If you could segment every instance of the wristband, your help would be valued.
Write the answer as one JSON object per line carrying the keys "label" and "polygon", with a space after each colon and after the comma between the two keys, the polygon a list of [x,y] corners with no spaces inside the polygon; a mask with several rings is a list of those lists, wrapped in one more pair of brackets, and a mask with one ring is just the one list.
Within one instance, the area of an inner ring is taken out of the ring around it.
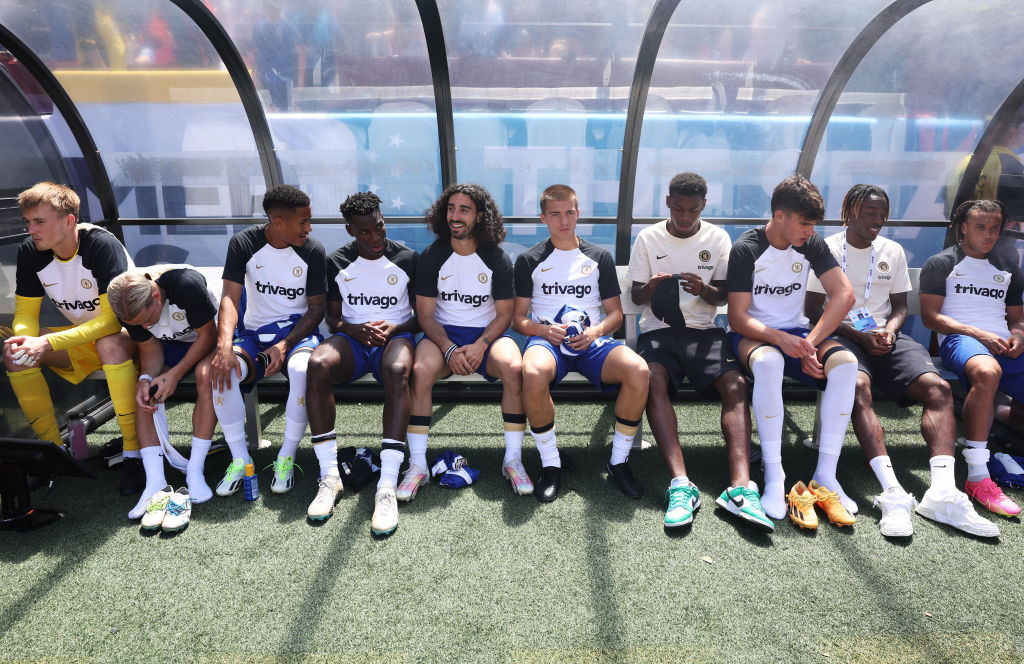
{"label": "wristband", "polygon": [[459,348],[458,344],[453,343],[444,353],[444,359],[446,364],[448,364],[453,353]]}
{"label": "wristband", "polygon": [[138,377],[138,382],[145,380],[149,382],[153,382],[153,377],[148,374],[143,374]]}
{"label": "wristband", "polygon": [[490,346],[492,342],[491,341],[486,335],[487,334],[483,334],[478,338],[481,340],[485,343],[486,346]]}

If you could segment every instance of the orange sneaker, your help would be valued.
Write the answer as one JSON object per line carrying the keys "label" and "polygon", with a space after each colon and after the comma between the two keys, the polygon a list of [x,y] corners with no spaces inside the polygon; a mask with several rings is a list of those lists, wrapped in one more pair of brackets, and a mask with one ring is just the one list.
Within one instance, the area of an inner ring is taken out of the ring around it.
{"label": "orange sneaker", "polygon": [[816,497],[817,504],[825,513],[830,522],[838,526],[846,526],[853,525],[857,520],[842,504],[837,493],[829,490],[812,479],[807,489]]}
{"label": "orange sneaker", "polygon": [[804,529],[816,529],[818,525],[818,519],[814,507],[817,501],[816,497],[803,482],[799,481],[790,491],[787,497],[789,508],[788,515],[793,523]]}

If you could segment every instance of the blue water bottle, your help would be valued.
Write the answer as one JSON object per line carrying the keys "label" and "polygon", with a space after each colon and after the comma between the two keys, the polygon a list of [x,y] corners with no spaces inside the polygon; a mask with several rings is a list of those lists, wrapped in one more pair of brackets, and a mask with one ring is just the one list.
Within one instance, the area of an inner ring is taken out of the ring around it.
{"label": "blue water bottle", "polygon": [[253,501],[259,498],[259,491],[257,477],[255,474],[254,464],[248,463],[245,467],[245,474],[243,479],[245,500],[249,501]]}

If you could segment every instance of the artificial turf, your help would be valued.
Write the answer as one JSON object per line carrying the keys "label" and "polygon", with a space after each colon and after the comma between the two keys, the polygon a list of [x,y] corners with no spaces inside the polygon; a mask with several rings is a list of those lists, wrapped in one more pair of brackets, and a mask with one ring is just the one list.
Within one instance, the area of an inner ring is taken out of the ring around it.
{"label": "artificial turf", "polygon": [[[429,454],[454,448],[482,473],[478,484],[458,491],[430,485],[410,505],[401,504],[399,529],[389,538],[375,539],[369,531],[374,486],[343,495],[332,518],[316,527],[304,519],[319,468],[306,438],[299,451],[296,488],[286,496],[269,494],[269,471],[263,471],[260,501],[249,504],[239,495],[194,506],[192,524],[177,536],[145,536],[125,515],[136,499],[117,496],[118,470],[101,470],[99,480],[62,479],[44,504],[69,510],[67,519],[30,534],[0,532],[0,661],[281,662],[987,662],[1024,662],[1024,631],[1016,615],[1024,602],[1019,573],[1024,528],[1018,520],[993,516],[1004,533],[997,542],[975,539],[915,516],[912,541],[888,541],[878,533],[879,512],[870,503],[878,487],[851,433],[840,463],[840,481],[862,507],[855,527],[840,530],[825,522],[814,533],[780,520],[774,535],[757,534],[715,508],[714,499],[728,482],[716,402],[678,404],[686,464],[704,502],[691,529],[664,531],[662,498],[669,477],[656,448],[633,452],[631,465],[647,491],[637,502],[623,497],[601,472],[610,452],[611,404],[561,404],[557,414],[558,441],[577,461],[558,500],[550,504],[514,495],[500,473],[502,454],[500,409],[494,404],[437,404]],[[905,487],[920,498],[928,483],[927,455],[918,431],[920,410],[879,404],[894,465]],[[799,443],[811,427],[813,404],[790,405],[783,458],[790,482],[809,480],[816,454]],[[342,444],[379,446],[380,403],[339,405],[337,427]],[[263,425],[274,447],[254,453],[257,466],[271,464],[284,429],[281,404],[263,405]],[[172,438],[182,444],[190,436],[187,404],[170,408]],[[223,452],[209,457],[206,477],[213,486],[230,460]],[[117,433],[113,421],[89,436],[93,449]],[[527,441],[526,468],[536,476],[540,459]],[[170,482],[183,485],[183,476],[168,469]]]}

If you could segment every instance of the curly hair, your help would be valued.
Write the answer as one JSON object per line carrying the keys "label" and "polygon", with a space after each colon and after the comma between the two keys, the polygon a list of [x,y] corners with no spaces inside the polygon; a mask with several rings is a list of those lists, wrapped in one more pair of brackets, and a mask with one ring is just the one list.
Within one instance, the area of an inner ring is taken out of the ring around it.
{"label": "curly hair", "polygon": [[439,239],[449,240],[451,235],[447,217],[447,209],[450,198],[456,194],[464,194],[472,200],[478,212],[482,212],[482,217],[475,227],[474,232],[480,249],[498,246],[506,238],[506,231],[503,225],[502,216],[493,198],[485,188],[477,184],[459,183],[447,187],[426,213],[425,220],[428,227]]}
{"label": "curly hair", "polygon": [[699,196],[706,199],[707,193],[707,184],[705,179],[698,174],[691,172],[683,172],[674,176],[670,182],[669,187],[669,195],[692,196]]}
{"label": "curly hair", "polygon": [[348,223],[355,216],[372,215],[375,211],[379,210],[382,200],[374,193],[369,191],[356,193],[348,196],[340,206],[340,211]]}
{"label": "curly hair", "polygon": [[264,195],[262,204],[265,212],[268,216],[275,210],[287,209],[293,211],[310,205],[310,198],[306,194],[296,187],[291,185],[277,185],[266,191]]}
{"label": "curly hair", "polygon": [[888,220],[890,209],[890,201],[885,191],[880,186],[865,184],[857,184],[850,188],[843,200],[841,210],[841,220],[844,226],[849,224],[850,220],[858,216],[864,202],[871,196],[878,196],[884,200],[883,223]]}
{"label": "curly hair", "polygon": [[950,226],[958,244],[963,242],[963,226],[970,214],[975,213],[999,213],[1001,217],[1000,234],[1004,228],[1009,218],[1006,206],[999,200],[969,200],[958,206],[951,218]]}
{"label": "curly hair", "polygon": [[796,174],[786,178],[774,189],[771,200],[771,212],[782,211],[798,215],[807,220],[821,221],[824,217],[824,202],[817,187],[801,175]]}

